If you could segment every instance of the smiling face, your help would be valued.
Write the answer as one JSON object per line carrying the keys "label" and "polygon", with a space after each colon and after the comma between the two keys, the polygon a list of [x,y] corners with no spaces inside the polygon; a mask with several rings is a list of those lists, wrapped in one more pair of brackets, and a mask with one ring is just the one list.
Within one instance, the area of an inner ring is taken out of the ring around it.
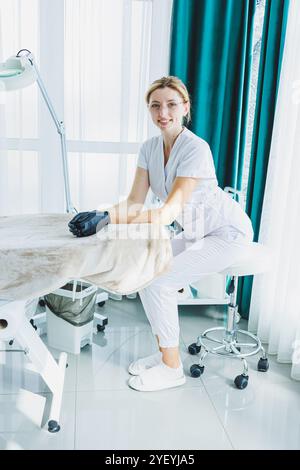
{"label": "smiling face", "polygon": [[179,131],[182,127],[183,117],[186,116],[189,110],[189,103],[184,103],[184,100],[180,93],[173,89],[168,87],[158,88],[151,93],[148,106],[154,124],[163,131],[171,131],[169,130]]}

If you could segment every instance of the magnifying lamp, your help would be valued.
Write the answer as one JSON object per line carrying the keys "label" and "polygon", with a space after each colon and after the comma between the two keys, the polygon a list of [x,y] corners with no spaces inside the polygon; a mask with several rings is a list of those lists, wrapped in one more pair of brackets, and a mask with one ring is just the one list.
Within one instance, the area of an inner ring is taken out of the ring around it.
{"label": "magnifying lamp", "polygon": [[71,201],[68,165],[67,158],[66,142],[64,122],[59,120],[48,95],[35,62],[33,54],[28,49],[21,49],[16,56],[9,57],[5,62],[0,64],[0,91],[11,91],[21,89],[30,85],[36,81],[50,113],[60,137],[63,168],[64,181],[66,205],[66,209],[68,213],[73,213],[77,212]]}

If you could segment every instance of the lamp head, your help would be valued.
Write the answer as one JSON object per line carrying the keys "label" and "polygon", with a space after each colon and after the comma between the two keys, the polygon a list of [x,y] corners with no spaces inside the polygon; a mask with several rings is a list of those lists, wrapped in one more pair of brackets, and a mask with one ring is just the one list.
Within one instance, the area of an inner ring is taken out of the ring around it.
{"label": "lamp head", "polygon": [[8,91],[20,89],[28,86],[35,82],[37,75],[35,69],[33,65],[33,61],[27,56],[12,56],[3,63],[0,64],[0,91]]}

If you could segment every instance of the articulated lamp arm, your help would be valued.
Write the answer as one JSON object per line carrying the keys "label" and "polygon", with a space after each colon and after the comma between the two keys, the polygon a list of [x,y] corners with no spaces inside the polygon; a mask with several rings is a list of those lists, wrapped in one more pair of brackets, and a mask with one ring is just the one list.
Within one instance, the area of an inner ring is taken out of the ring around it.
{"label": "articulated lamp arm", "polygon": [[33,55],[28,49],[21,49],[16,56],[8,59],[4,64],[0,64],[0,82],[1,88],[8,90],[19,89],[29,85],[36,81],[59,134],[61,143],[61,150],[63,169],[65,195],[66,205],[66,209],[68,213],[76,213],[77,211],[74,207],[71,200],[70,191],[69,173],[68,168],[67,153],[65,131],[64,122],[59,120],[42,80]]}
{"label": "articulated lamp arm", "polygon": [[64,185],[65,189],[66,209],[68,213],[75,213],[77,212],[73,205],[71,201],[70,188],[69,176],[67,156],[66,140],[65,133],[65,129],[64,122],[59,120],[56,113],[45,87],[38,69],[35,62],[33,54],[29,50],[23,49],[18,52],[17,57],[20,57],[21,52],[26,52],[26,56],[28,60],[34,69],[37,78],[36,79],[39,88],[49,111],[56,127],[57,131],[60,135],[61,147],[61,151],[63,167]]}

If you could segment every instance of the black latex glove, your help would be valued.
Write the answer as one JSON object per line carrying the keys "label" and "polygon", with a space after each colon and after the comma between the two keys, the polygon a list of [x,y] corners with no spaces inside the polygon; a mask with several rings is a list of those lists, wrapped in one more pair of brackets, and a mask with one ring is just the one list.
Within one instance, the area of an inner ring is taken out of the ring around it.
{"label": "black latex glove", "polygon": [[78,213],[68,224],[69,229],[75,236],[79,237],[83,237],[93,235],[100,230],[106,225],[110,222],[110,217],[108,211],[102,212],[98,211],[94,210],[95,211],[84,212]]}

